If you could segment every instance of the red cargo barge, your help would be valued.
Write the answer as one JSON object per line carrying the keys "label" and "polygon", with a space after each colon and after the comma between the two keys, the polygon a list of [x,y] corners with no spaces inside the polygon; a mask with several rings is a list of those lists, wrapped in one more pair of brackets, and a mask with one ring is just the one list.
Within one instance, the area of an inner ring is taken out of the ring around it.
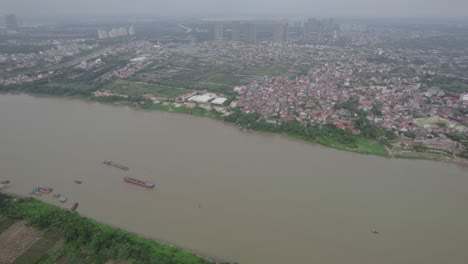
{"label": "red cargo barge", "polygon": [[125,177],[124,180],[125,182],[130,183],[144,187],[149,188],[154,188],[155,186],[155,184],[151,182],[138,180],[133,178],[127,177]]}

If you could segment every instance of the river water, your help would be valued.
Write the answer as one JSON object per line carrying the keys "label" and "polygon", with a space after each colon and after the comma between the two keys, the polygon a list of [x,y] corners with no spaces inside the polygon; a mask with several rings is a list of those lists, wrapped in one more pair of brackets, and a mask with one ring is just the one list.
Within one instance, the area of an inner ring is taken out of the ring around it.
{"label": "river water", "polygon": [[[116,106],[71,99],[2,94],[0,98],[0,177],[13,181],[8,192],[26,195],[37,185],[49,186],[70,199],[67,204],[61,205],[49,195],[39,199],[69,208],[72,202],[79,201],[79,212],[98,221],[149,237],[172,243],[210,257],[239,263],[278,263],[365,264],[468,263],[468,170],[440,162],[389,159],[345,152],[313,145],[278,135],[243,132],[229,125],[207,119],[163,112],[135,110],[124,106]],[[125,175],[156,182],[156,189],[150,190],[122,182]],[[106,158],[131,167],[128,172],[102,165]],[[377,229],[381,234],[372,234],[370,229]],[[75,184],[72,180],[82,180],[83,184]]]}

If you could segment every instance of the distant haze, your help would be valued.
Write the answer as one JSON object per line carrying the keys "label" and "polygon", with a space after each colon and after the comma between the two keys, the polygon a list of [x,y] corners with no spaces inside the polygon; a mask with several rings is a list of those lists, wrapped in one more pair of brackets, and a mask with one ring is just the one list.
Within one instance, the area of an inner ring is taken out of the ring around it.
{"label": "distant haze", "polygon": [[254,15],[289,15],[312,16],[330,16],[334,17],[347,16],[383,17],[387,18],[396,17],[433,17],[464,18],[468,17],[468,0],[281,0],[173,0],[169,1],[165,0],[0,0],[0,13],[15,13],[19,15],[55,16],[72,15],[153,15],[176,16],[231,16]]}

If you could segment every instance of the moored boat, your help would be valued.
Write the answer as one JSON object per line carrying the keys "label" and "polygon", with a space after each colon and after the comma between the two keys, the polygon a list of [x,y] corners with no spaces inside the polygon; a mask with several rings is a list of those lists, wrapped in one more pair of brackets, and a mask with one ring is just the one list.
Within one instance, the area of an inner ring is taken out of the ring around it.
{"label": "moored boat", "polygon": [[103,163],[107,165],[112,166],[123,170],[127,170],[130,169],[126,166],[121,165],[113,162],[110,160],[105,160]]}
{"label": "moored boat", "polygon": [[33,187],[33,192],[38,192],[42,193],[47,194],[53,191],[53,189],[52,188],[44,187],[35,187],[34,189]]}
{"label": "moored boat", "polygon": [[143,181],[128,177],[124,177],[124,181],[130,183],[144,187],[149,188],[154,188],[155,186],[155,184],[151,182],[147,181]]}
{"label": "moored boat", "polygon": [[76,210],[78,206],[78,202],[77,202],[73,203],[73,204],[71,208],[71,211],[75,211]]}

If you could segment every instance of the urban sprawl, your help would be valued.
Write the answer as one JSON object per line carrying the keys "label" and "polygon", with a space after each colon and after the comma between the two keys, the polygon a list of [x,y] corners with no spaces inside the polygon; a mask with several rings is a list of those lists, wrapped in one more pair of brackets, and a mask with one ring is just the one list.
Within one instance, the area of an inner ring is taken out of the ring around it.
{"label": "urban sprawl", "polygon": [[[421,142],[431,147],[458,153],[465,151],[468,121],[468,44],[468,26],[459,26],[447,31],[425,27],[407,27],[338,22],[333,19],[313,19],[282,21],[260,20],[179,22],[170,27],[171,33],[152,32],[151,38],[139,33],[140,24],[111,27],[96,26],[91,32],[87,28],[78,32],[50,27],[23,28],[17,25],[15,15],[8,15],[1,26],[0,65],[0,85],[4,87],[22,87],[35,85],[49,89],[72,86],[71,90],[81,87],[94,97],[131,100],[141,105],[149,103],[166,107],[171,110],[179,108],[190,109],[201,108],[227,117],[237,109],[245,114],[258,113],[264,122],[275,125],[294,120],[306,125],[317,124],[330,124],[358,135],[362,133],[354,121],[362,114],[375,126],[393,134],[400,139],[393,145],[404,146]],[[18,51],[14,48],[27,47],[26,51]]]}

